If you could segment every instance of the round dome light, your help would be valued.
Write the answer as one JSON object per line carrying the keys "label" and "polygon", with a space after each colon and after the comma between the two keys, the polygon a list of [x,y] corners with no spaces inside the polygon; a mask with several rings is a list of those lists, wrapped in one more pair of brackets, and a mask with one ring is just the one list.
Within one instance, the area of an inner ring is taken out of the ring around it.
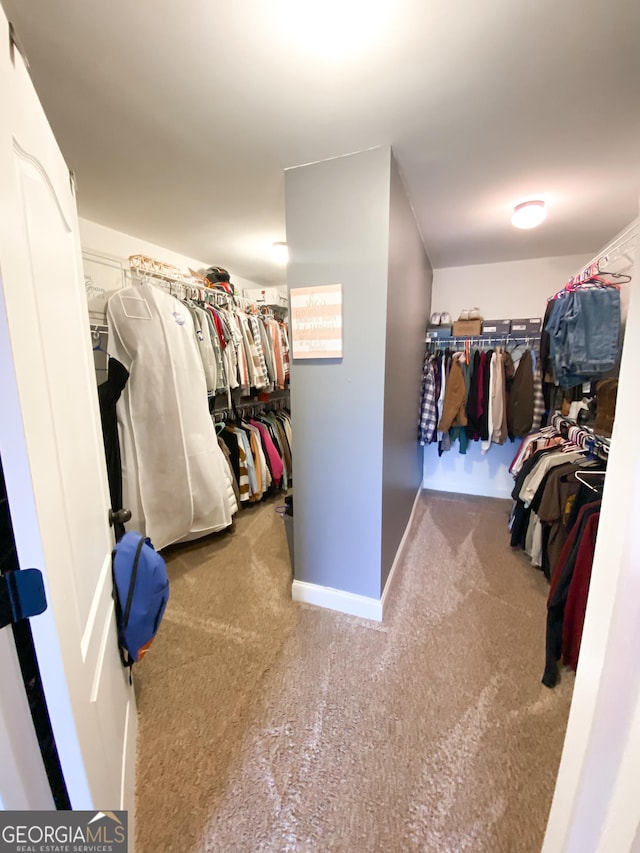
{"label": "round dome light", "polygon": [[289,257],[287,242],[274,242],[271,248],[273,260],[280,265],[287,265]]}
{"label": "round dome light", "polygon": [[511,221],[514,226],[521,229],[529,229],[539,226],[546,219],[547,213],[545,202],[540,200],[534,200],[521,203],[515,206]]}

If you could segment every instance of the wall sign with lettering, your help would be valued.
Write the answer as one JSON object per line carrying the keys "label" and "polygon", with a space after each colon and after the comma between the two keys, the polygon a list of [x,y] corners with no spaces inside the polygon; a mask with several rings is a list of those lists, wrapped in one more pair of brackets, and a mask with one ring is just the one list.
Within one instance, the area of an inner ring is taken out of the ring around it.
{"label": "wall sign with lettering", "polygon": [[343,358],[342,284],[291,289],[290,295],[292,358],[297,359],[332,359]]}

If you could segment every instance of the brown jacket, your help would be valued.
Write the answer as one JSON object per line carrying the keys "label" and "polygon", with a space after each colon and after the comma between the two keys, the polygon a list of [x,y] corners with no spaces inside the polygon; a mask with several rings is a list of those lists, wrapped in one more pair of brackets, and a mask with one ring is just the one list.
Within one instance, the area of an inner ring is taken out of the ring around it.
{"label": "brown jacket", "polygon": [[463,374],[458,361],[454,360],[451,365],[450,371],[446,381],[442,415],[438,427],[438,431],[446,432],[453,426],[466,426],[468,421],[465,409],[466,405],[466,387]]}
{"label": "brown jacket", "polygon": [[520,359],[511,388],[508,410],[509,438],[521,437],[527,434],[531,429],[533,421],[533,365],[531,352],[527,349]]}
{"label": "brown jacket", "polygon": [[616,400],[618,387],[618,380],[611,378],[600,381],[597,385],[597,411],[594,428],[596,433],[611,437],[615,415]]}

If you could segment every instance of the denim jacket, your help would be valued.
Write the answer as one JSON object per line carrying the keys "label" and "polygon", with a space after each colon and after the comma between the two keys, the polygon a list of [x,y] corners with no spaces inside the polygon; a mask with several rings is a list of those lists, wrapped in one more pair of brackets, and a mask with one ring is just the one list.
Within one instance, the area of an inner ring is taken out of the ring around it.
{"label": "denim jacket", "polygon": [[556,379],[562,387],[569,388],[605,374],[616,366],[619,351],[621,315],[619,290],[614,287],[595,287],[591,288],[578,288],[574,291],[568,291],[556,299],[546,329],[550,337],[550,350]]}

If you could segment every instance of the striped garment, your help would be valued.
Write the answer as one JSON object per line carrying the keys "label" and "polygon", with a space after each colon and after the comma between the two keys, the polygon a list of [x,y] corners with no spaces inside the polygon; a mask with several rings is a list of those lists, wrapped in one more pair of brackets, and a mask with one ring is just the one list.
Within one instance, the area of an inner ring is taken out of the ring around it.
{"label": "striped garment", "polygon": [[538,429],[542,423],[542,419],[545,413],[545,404],[542,387],[542,378],[540,369],[537,367],[534,373],[533,386],[533,412],[532,431]]}
{"label": "striped garment", "polygon": [[258,389],[263,389],[270,385],[270,381],[267,368],[261,337],[259,323],[256,317],[249,315],[248,320],[249,326],[254,346],[252,353],[255,370],[255,387]]}
{"label": "striped garment", "polygon": [[284,380],[285,384],[290,381],[290,350],[288,328],[284,322],[279,322],[284,374]]}

